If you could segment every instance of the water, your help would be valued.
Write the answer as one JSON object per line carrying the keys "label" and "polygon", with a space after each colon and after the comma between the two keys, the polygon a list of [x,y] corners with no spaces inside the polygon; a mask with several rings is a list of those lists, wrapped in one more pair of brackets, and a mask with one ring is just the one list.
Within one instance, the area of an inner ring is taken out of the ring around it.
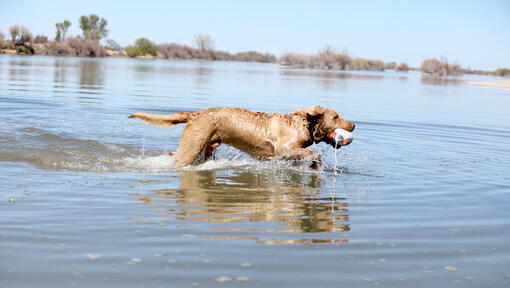
{"label": "water", "polygon": [[[508,287],[510,280],[510,155],[510,92],[466,85],[464,81],[490,79],[473,77],[434,79],[416,73],[336,72],[279,69],[276,65],[264,64],[154,60],[29,57],[0,56],[0,287],[141,287],[237,287],[412,287]],[[320,145],[312,147],[320,152],[326,165],[320,172],[278,161],[258,162],[235,150],[222,146],[215,160],[178,170],[172,169],[168,152],[177,148],[182,125],[168,131],[126,117],[133,112],[166,113],[197,110],[213,106],[245,107],[252,110],[284,113],[314,105],[331,106],[356,125],[353,144],[339,149],[337,176],[334,172],[335,156],[331,147]]]}

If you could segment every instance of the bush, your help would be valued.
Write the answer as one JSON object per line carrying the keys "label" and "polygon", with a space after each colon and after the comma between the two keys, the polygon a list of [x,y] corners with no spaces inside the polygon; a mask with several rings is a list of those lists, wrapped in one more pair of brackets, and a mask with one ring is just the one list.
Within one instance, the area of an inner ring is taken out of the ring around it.
{"label": "bush", "polygon": [[236,61],[251,62],[271,63],[275,63],[276,62],[276,58],[275,56],[268,53],[263,54],[259,52],[253,51],[248,51],[244,52],[241,52],[237,53],[232,56],[232,60]]}
{"label": "bush", "polygon": [[156,47],[157,51],[161,53],[165,58],[176,59],[192,59],[191,53],[189,53],[187,48],[193,49],[191,47],[187,47],[187,46],[174,43],[170,43],[168,44],[161,44]]}
{"label": "bush", "polygon": [[500,68],[496,70],[493,73],[494,76],[509,77],[510,75],[510,69],[506,68]]}
{"label": "bush", "polygon": [[408,72],[409,68],[408,64],[404,62],[399,65],[395,67],[395,71],[400,72]]}
{"label": "bush", "polygon": [[122,49],[121,47],[115,40],[111,39],[107,39],[106,41],[108,45],[107,47],[112,50],[117,51],[123,50]]}
{"label": "bush", "polygon": [[76,56],[88,56],[92,57],[105,56],[105,52],[102,46],[96,41],[91,39],[86,39],[78,36],[76,37],[71,37],[66,40],[66,44],[73,49],[73,54]]}
{"label": "bush", "polygon": [[149,40],[145,38],[140,38],[135,41],[135,45],[133,46],[128,46],[124,49],[129,57],[134,57],[146,55],[150,55],[155,56],[157,55],[156,48],[155,44]]}
{"label": "bush", "polygon": [[348,70],[359,70],[378,71],[384,71],[385,67],[384,62],[379,60],[371,60],[360,58],[357,58],[353,59],[348,67]]}
{"label": "bush", "polygon": [[449,64],[445,57],[440,61],[435,58],[431,58],[433,59],[428,59],[423,62],[420,70],[424,73],[430,74],[436,76],[462,75],[463,71],[459,64]]}
{"label": "bush", "polygon": [[37,35],[34,39],[34,43],[39,44],[47,43],[48,41],[48,37],[46,36],[41,35]]}
{"label": "bush", "polygon": [[282,66],[301,68],[326,69],[327,70],[361,70],[384,71],[385,67],[384,62],[379,60],[371,60],[360,58],[351,59],[346,53],[337,54],[335,50],[329,46],[324,47],[318,54],[310,55],[291,53],[286,53],[281,56],[278,62]]}
{"label": "bush", "polygon": [[69,45],[56,41],[51,41],[44,45],[46,51],[41,51],[37,53],[48,55],[59,56],[70,56],[76,53],[74,51]]}
{"label": "bush", "polygon": [[388,62],[387,64],[386,62],[385,69],[391,70],[395,70],[397,66],[397,63],[395,62]]}

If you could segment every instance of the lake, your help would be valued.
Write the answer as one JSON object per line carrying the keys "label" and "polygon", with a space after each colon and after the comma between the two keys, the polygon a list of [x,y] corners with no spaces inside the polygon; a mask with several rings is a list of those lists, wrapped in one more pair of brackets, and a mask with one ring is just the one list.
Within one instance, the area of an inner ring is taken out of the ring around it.
{"label": "lake", "polygon": [[[298,287],[509,287],[510,275],[510,91],[467,85],[465,81],[484,81],[490,77],[431,78],[416,72],[343,72],[278,68],[276,64],[189,61],[0,56],[0,287]],[[338,150],[338,175],[334,174],[335,154],[331,147],[324,144],[311,146],[321,154],[325,166],[319,171],[278,161],[259,162],[232,148],[221,146],[215,159],[178,170],[171,169],[168,152],[176,150],[183,125],[167,130],[126,117],[135,111],[159,114],[198,110],[215,106],[241,107],[256,111],[287,113],[314,105],[329,106],[356,125],[353,143]]]}

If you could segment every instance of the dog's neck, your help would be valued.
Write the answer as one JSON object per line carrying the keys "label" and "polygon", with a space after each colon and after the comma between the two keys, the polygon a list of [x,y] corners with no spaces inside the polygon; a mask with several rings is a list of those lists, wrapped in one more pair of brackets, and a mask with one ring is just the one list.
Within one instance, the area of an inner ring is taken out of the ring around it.
{"label": "dog's neck", "polygon": [[318,141],[314,141],[314,133],[315,127],[318,123],[318,118],[314,117],[310,117],[306,120],[308,121],[308,125],[307,129],[309,134],[309,139],[304,143],[303,147],[305,147],[305,148],[311,145],[315,142],[316,143],[320,142]]}

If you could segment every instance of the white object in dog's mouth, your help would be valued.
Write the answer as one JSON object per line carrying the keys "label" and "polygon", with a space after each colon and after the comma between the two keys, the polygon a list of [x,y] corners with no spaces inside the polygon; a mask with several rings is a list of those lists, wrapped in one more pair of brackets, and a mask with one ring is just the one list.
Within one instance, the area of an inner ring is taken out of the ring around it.
{"label": "white object in dog's mouth", "polygon": [[337,145],[341,146],[345,146],[351,143],[353,139],[353,137],[352,133],[346,130],[339,128],[330,133],[330,137]]}

